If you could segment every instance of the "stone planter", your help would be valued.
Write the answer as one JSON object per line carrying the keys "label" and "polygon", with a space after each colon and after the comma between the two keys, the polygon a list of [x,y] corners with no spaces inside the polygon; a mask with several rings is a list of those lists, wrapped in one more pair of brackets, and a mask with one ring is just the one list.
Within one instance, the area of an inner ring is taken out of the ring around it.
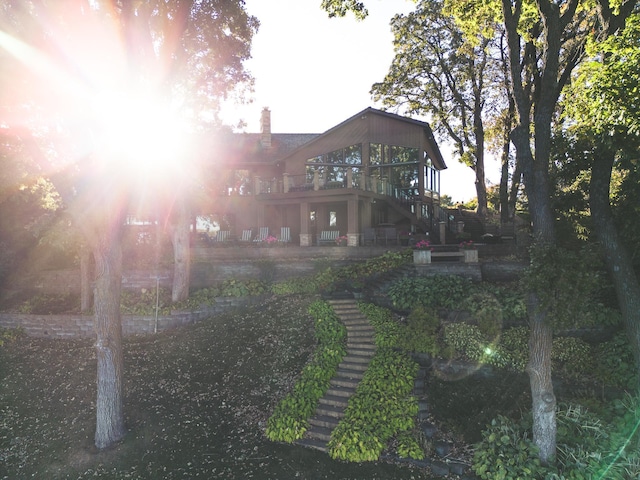
{"label": "stone planter", "polygon": [[424,265],[432,263],[431,262],[431,250],[414,250],[413,253],[414,264],[420,265]]}
{"label": "stone planter", "polygon": [[478,250],[476,249],[463,249],[464,257],[464,262],[467,263],[477,263],[478,261]]}

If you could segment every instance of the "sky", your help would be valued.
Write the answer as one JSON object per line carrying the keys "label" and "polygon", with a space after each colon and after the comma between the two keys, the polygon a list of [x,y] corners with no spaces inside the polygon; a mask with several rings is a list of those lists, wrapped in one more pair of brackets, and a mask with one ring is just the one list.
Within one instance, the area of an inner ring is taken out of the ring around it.
{"label": "sky", "polygon": [[[393,58],[393,37],[389,23],[394,14],[411,12],[416,5],[410,0],[366,0],[369,15],[364,21],[356,21],[351,13],[347,18],[330,18],[320,7],[321,0],[245,0],[247,12],[258,18],[261,25],[252,43],[252,57],[245,65],[255,79],[255,89],[249,105],[227,104],[222,113],[223,119],[231,125],[243,120],[247,126],[240,131],[260,132],[259,119],[263,107],[271,109],[271,125],[273,133],[322,133],[368,107],[380,108],[369,94],[372,84],[383,80]],[[441,175],[441,194],[450,195],[454,202],[465,201],[475,197],[474,174],[471,169],[458,163],[443,140],[437,139],[448,167]],[[499,178],[498,166],[487,165],[487,177],[495,183]]]}

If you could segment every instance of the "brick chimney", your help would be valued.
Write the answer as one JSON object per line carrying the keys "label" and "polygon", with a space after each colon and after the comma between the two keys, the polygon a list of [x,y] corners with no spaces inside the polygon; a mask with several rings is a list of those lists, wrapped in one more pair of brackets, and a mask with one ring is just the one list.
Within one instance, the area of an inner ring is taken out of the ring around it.
{"label": "brick chimney", "polygon": [[272,144],[271,140],[271,118],[270,111],[268,107],[264,107],[261,114],[261,144],[263,148],[270,148]]}

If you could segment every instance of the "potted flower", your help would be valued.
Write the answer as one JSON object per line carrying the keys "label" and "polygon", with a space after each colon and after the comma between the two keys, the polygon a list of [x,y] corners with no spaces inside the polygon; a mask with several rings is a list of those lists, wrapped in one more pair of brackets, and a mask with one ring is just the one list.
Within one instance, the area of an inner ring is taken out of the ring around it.
{"label": "potted flower", "polygon": [[348,237],[345,235],[341,236],[338,236],[335,241],[337,246],[347,246],[347,243]]}
{"label": "potted flower", "polygon": [[263,245],[270,246],[278,245],[277,244],[278,241],[276,237],[272,235],[268,235],[267,237],[262,240]]}
{"label": "potted flower", "polygon": [[414,246],[413,254],[414,260],[414,264],[422,265],[431,263],[431,253],[433,249],[431,246],[429,241],[425,240],[419,240]]}
{"label": "potted flower", "polygon": [[469,241],[464,241],[459,244],[459,248],[463,251],[464,255],[464,263],[478,263],[478,251],[475,245],[472,240],[467,240]]}

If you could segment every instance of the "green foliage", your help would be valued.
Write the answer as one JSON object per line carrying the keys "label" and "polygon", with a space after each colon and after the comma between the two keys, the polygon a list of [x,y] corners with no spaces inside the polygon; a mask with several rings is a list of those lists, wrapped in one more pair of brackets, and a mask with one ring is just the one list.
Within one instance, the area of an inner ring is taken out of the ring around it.
{"label": "green foliage", "polygon": [[506,329],[501,336],[500,345],[500,353],[504,359],[506,364],[515,371],[524,372],[528,362],[528,350],[529,328],[522,326]]}
{"label": "green foliage", "polygon": [[[196,310],[208,306],[215,305],[217,297],[239,297],[263,295],[269,292],[268,286],[262,281],[253,279],[245,280],[240,280],[230,279],[224,281],[220,284],[215,286],[199,290],[190,295],[190,297],[184,301],[177,304],[173,305],[172,309],[183,310]],[[154,306],[155,304],[155,296],[154,298]]]}
{"label": "green foliage", "polygon": [[404,310],[410,310],[419,305],[429,309],[442,308],[455,309],[476,288],[470,280],[456,276],[440,276],[429,277],[415,277],[405,278],[393,284],[389,289],[388,294],[395,307]]}
{"label": "green foliage", "polygon": [[79,310],[79,300],[77,295],[69,294],[46,294],[38,294],[23,302],[17,307],[18,313],[29,314],[38,314],[43,315],[69,313]]}
{"label": "green foliage", "polygon": [[312,362],[304,368],[299,379],[292,392],[279,403],[267,423],[266,434],[270,440],[291,443],[303,436],[308,426],[308,419],[316,409],[318,401],[329,387],[329,382],[346,352],[345,344],[347,336],[346,329],[342,324],[330,305],[322,301],[316,301],[309,306],[309,314],[315,318],[315,332],[318,343]]}
{"label": "green foliage", "polygon": [[400,458],[408,458],[417,460],[421,460],[425,458],[425,454],[424,449],[416,435],[416,431],[403,431],[397,437],[397,453]]}
{"label": "green foliage", "polygon": [[277,264],[272,259],[264,258],[254,262],[260,272],[259,277],[262,282],[267,283],[272,283],[275,277],[277,268]]}
{"label": "green foliage", "polygon": [[[157,300],[158,312],[161,315],[169,315],[172,309],[171,302],[171,294],[168,289],[160,288],[157,292],[155,288],[151,289],[144,288],[137,290],[123,290],[121,293],[121,313],[124,315],[154,315],[156,311],[156,302]],[[191,300],[191,296],[187,301]]]}
{"label": "green foliage", "polygon": [[540,308],[548,312],[556,328],[566,328],[581,325],[593,325],[594,319],[591,313],[591,307],[594,302],[594,296],[600,281],[596,262],[599,257],[588,249],[578,252],[567,250],[557,246],[549,247],[540,246],[530,249],[531,263],[525,275],[524,280],[529,290],[535,292],[540,302]]}
{"label": "green foliage", "polygon": [[13,329],[1,328],[0,326],[0,347],[4,345],[5,342],[9,342],[15,340],[20,334],[20,330],[18,329]]}
{"label": "green foliage", "polygon": [[557,459],[554,467],[541,467],[535,449],[527,434],[531,427],[531,419],[527,418],[517,422],[501,416],[497,417],[483,433],[483,439],[476,448],[473,466],[475,472],[481,479],[523,479],[536,478],[552,480],[566,480],[609,479],[624,480],[637,478],[640,473],[640,457],[637,450],[637,443],[640,439],[637,427],[640,423],[640,404],[637,397],[628,396],[623,399],[613,401],[598,415],[579,405],[559,404],[556,412],[557,426]]}
{"label": "green foliage", "polygon": [[438,354],[438,348],[436,337],[440,322],[438,317],[432,312],[427,311],[424,307],[418,306],[412,311],[407,320],[407,324],[403,325],[394,319],[390,311],[372,304],[361,303],[359,307],[369,320],[375,331],[375,339],[377,347],[388,347],[400,349],[409,352]]}
{"label": "green foliage", "polygon": [[437,354],[438,350],[436,339],[437,332],[440,325],[440,320],[436,314],[432,311],[427,310],[422,306],[417,306],[411,312],[407,318],[407,324],[402,333],[399,339],[399,347],[406,351],[411,352]]}
{"label": "green foliage", "polygon": [[499,361],[500,357],[497,353],[495,344],[486,341],[478,326],[464,323],[453,323],[445,325],[443,340],[445,345],[465,358],[474,362],[493,364],[499,364],[496,366],[504,366],[503,362]]}
{"label": "green foliage", "polygon": [[499,415],[482,434],[482,440],[476,447],[473,462],[473,470],[479,478],[487,480],[526,479],[543,479],[548,470],[540,463],[536,448],[527,434],[527,430],[509,418]]}
{"label": "green foliage", "polygon": [[640,62],[640,52],[638,45],[640,34],[640,15],[636,13],[627,19],[626,26],[623,30],[603,41],[601,38],[593,39],[589,45],[588,52],[592,60],[581,65],[580,74],[572,86],[568,98],[572,99],[566,105],[569,114],[576,120],[586,123],[597,131],[608,131],[614,127],[622,129],[633,135],[637,135],[640,130],[640,75],[637,66]]}
{"label": "green foliage", "polygon": [[504,320],[511,320],[513,321],[527,319],[527,308],[525,300],[525,294],[523,291],[522,287],[518,282],[507,286],[499,286],[487,284],[483,284],[483,287],[487,289],[498,301],[502,307],[502,316]]}
{"label": "green foliage", "polygon": [[575,378],[583,376],[592,371],[594,366],[593,359],[593,354],[591,346],[579,338],[573,337],[557,337],[553,339],[552,353],[553,371],[562,371],[565,376]]}
{"label": "green foliage", "polygon": [[609,341],[600,344],[594,348],[595,366],[594,373],[596,378],[604,384],[624,388],[633,389],[637,387],[637,369],[630,344],[627,336],[624,332],[620,332]]}
{"label": "green foliage", "polygon": [[498,338],[502,330],[502,306],[494,296],[486,292],[479,292],[473,294],[466,298],[463,304],[465,309],[469,311],[477,322],[479,328],[485,339],[490,340]]}
{"label": "green foliage", "polygon": [[301,278],[293,278],[273,284],[271,287],[271,292],[276,295],[303,294],[308,294],[318,292],[318,286],[313,277],[303,277]]}
{"label": "green foliage", "polygon": [[357,462],[377,460],[391,438],[398,433],[412,429],[418,410],[417,400],[411,394],[418,366],[408,355],[389,348],[379,348],[372,360],[354,395],[350,399],[343,418],[333,432],[329,444],[331,458]]}
{"label": "green foliage", "polygon": [[384,347],[399,348],[400,341],[403,331],[402,326],[393,319],[391,312],[387,309],[372,304],[364,303],[360,303],[359,308],[362,313],[367,316],[368,320],[375,330],[375,341],[378,348]]}

